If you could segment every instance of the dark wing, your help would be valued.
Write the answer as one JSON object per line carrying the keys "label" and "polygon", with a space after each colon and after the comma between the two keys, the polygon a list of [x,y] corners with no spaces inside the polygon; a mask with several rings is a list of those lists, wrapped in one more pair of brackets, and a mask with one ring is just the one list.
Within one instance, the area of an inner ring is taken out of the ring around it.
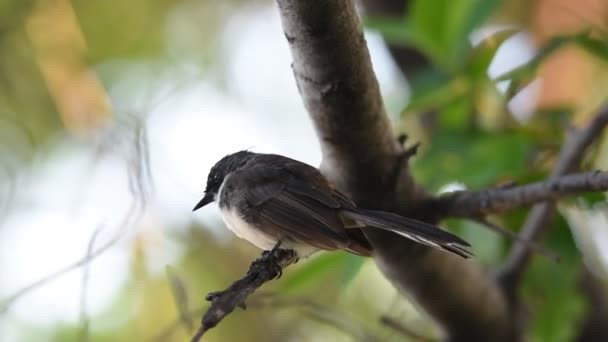
{"label": "dark wing", "polygon": [[344,205],[349,206],[349,203],[343,203],[342,195],[335,196],[334,191],[323,176],[315,169],[309,166],[291,165],[283,163],[281,167],[260,163],[256,166],[242,169],[235,172],[231,175],[224,186],[236,188],[242,190],[241,210],[249,221],[254,223],[259,229],[273,236],[280,236],[285,240],[307,244],[326,250],[345,249],[358,254],[369,255],[371,248],[361,234],[354,231],[345,229],[341,219],[338,213]]}

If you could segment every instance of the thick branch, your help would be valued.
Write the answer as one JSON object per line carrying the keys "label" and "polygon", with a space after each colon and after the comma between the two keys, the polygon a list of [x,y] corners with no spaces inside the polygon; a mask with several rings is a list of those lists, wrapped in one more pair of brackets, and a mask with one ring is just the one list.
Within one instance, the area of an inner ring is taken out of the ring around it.
{"label": "thick branch", "polygon": [[203,316],[200,328],[194,336],[191,341],[196,342],[210,329],[216,326],[221,320],[232,312],[237,307],[245,308],[245,299],[265,283],[280,276],[282,272],[282,269],[295,262],[293,251],[278,250],[269,252],[276,257],[270,257],[266,254],[252,263],[250,269],[244,278],[236,281],[229,287],[223,291],[208,294],[206,299],[212,302],[210,307]]}
{"label": "thick branch", "polygon": [[[351,1],[298,1],[278,0],[285,34],[294,58],[292,66],[296,81],[305,106],[313,119],[323,152],[323,162],[320,168],[327,174],[341,174],[339,187],[350,190],[360,190],[366,194],[372,193],[379,197],[385,193],[383,187],[389,187],[387,174],[395,167],[389,163],[399,151],[399,146],[391,134],[390,124],[386,117],[377,82],[373,73],[364,37]],[[369,179],[369,174],[382,175],[383,179]]]}
{"label": "thick branch", "polygon": [[461,217],[466,218],[484,216],[488,214],[504,212],[515,208],[527,206],[540,202],[557,199],[564,196],[593,191],[608,191],[608,172],[593,171],[564,176],[550,180],[519,186],[504,188],[489,189],[473,192],[464,191],[447,194],[430,201],[429,206],[441,217]]}
{"label": "thick branch", "polygon": [[[583,128],[572,132],[562,149],[557,163],[550,176],[549,181],[556,181],[561,177],[578,169],[584,155],[585,150],[594,142],[608,123],[608,106],[605,106],[594,119]],[[531,258],[531,251],[520,245],[515,244],[507,260],[499,273],[499,278],[505,289],[508,295],[512,297]],[[529,241],[538,241],[551,226],[551,222],[556,211],[553,201],[535,205],[528,216],[521,234],[522,238]]]}
{"label": "thick branch", "polygon": [[[277,0],[286,37],[293,55],[293,69],[301,95],[313,121],[322,146],[323,158],[321,170],[337,187],[350,194],[361,207],[382,209],[416,217],[411,208],[428,196],[415,183],[399,155],[402,151],[393,135],[383,105],[359,21],[352,0],[321,1]],[[376,260],[385,273],[398,287],[414,297],[419,304],[435,318],[452,340],[509,340],[509,321],[506,303],[499,288],[483,272],[477,265],[398,237],[393,234],[370,230],[366,235],[376,249]],[[395,170],[399,170],[395,185]]]}

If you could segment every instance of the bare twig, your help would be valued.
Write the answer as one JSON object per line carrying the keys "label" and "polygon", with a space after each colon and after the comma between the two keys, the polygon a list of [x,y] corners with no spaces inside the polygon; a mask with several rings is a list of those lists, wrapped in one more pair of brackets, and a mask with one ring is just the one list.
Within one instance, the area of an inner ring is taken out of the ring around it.
{"label": "bare twig", "polygon": [[[557,180],[566,174],[575,171],[579,166],[583,158],[585,150],[593,143],[603,130],[608,123],[608,106],[605,106],[584,128],[572,132],[562,148],[558,161],[549,178],[549,182]],[[512,297],[531,258],[531,254],[530,250],[520,245],[514,245],[507,260],[498,274],[498,278],[508,295]],[[553,202],[546,202],[533,207],[525,222],[520,236],[525,240],[532,241],[538,241],[542,236],[551,226],[551,222],[556,211],[555,206]]]}
{"label": "bare twig", "polygon": [[[80,322],[81,328],[80,335],[78,341],[85,342],[89,340],[89,335],[90,331],[89,327],[90,323],[89,318],[87,311],[87,293],[89,278],[89,265],[88,263],[83,266],[81,285],[80,310]],[[98,235],[101,231],[103,227],[99,226],[93,233],[91,237],[87,246],[86,254],[86,258],[90,259],[96,239]]]}
{"label": "bare twig", "polygon": [[43,277],[36,281],[22,288],[13,294],[0,301],[0,314],[6,312],[15,301],[35,289],[40,287],[57,278],[67,273],[85,265],[102,254],[121,240],[125,235],[126,237],[128,230],[125,228],[128,227],[131,220],[137,220],[137,219],[141,213],[139,212],[136,216],[137,205],[134,200],[113,237],[100,247],[79,260]]}
{"label": "bare twig", "polygon": [[517,234],[509,230],[505,229],[498,225],[490,221],[486,218],[475,218],[474,221],[486,226],[492,230],[506,237],[510,238],[532,250],[539,253],[554,262],[559,262],[559,255],[545,248],[536,242],[532,241],[523,240],[523,238]]}
{"label": "bare twig", "polygon": [[592,171],[588,172],[552,177],[548,180],[519,186],[504,187],[471,192],[465,191],[446,194],[434,199],[428,200],[428,211],[435,211],[440,218],[448,217],[458,217],[467,218],[483,216],[489,214],[498,213],[533,204],[550,200],[554,200],[565,196],[595,191],[608,191],[608,171]]}
{"label": "bare twig", "polygon": [[265,283],[279,276],[284,268],[296,261],[293,251],[283,250],[278,250],[276,254],[276,258],[269,258],[262,256],[252,263],[250,269],[244,278],[236,281],[224,291],[212,293],[207,295],[207,300],[212,302],[211,306],[203,316],[200,327],[196,333],[192,338],[192,342],[198,342],[208,330],[214,327],[237,307],[245,308],[246,298]]}
{"label": "bare twig", "polygon": [[431,338],[421,335],[400,322],[388,316],[384,315],[380,317],[380,322],[384,325],[390,328],[399,333],[405,337],[409,340],[413,341],[430,342],[434,342],[435,340]]}

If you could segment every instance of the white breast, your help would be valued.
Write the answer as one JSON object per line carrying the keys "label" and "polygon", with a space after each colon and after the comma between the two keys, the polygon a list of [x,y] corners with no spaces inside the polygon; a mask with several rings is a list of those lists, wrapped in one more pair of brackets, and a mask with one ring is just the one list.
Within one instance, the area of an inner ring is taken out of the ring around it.
{"label": "white breast", "polygon": [[[246,240],[263,250],[271,250],[277,243],[278,237],[273,237],[266,234],[262,231],[244,221],[240,215],[233,209],[222,208],[220,210],[223,220],[227,227],[239,237]],[[283,240],[281,247],[283,249],[294,249],[299,257],[307,257],[318,251],[318,248],[305,244],[300,244]],[[230,175],[230,173],[224,180],[215,199],[217,203],[222,201],[221,197],[226,195],[223,191],[224,186]]]}
{"label": "white breast", "polygon": [[245,222],[234,210],[222,209],[221,213],[223,220],[229,229],[239,237],[244,239],[250,242],[259,248],[265,250],[270,250],[276,245],[277,240]]}

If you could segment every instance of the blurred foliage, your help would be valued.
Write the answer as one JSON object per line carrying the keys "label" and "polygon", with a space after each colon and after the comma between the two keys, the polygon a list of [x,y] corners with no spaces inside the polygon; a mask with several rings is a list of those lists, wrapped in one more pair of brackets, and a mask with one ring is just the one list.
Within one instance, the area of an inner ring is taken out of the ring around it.
{"label": "blurred foliage", "polygon": [[99,63],[111,58],[144,58],[158,55],[163,52],[164,46],[165,22],[171,8],[175,5],[175,1],[165,0],[152,2],[143,0],[125,1],[114,0],[104,1],[94,1],[78,0],[73,2],[74,9],[81,25],[81,29],[87,42],[87,58],[91,64]]}
{"label": "blurred foliage", "polygon": [[411,46],[424,53],[435,64],[449,70],[455,70],[463,66],[466,54],[470,53],[469,40],[469,35],[473,29],[478,28],[501,3],[497,0],[436,0],[426,1],[418,0],[410,3],[408,16],[401,19],[373,18],[367,18],[367,27],[379,30],[389,43]]}
{"label": "blurred foliage", "polygon": [[[402,127],[420,127],[413,135],[415,139],[423,140],[421,151],[412,165],[416,179],[435,191],[456,181],[471,189],[499,186],[510,182],[523,183],[546,178],[565,136],[568,122],[592,115],[597,106],[608,99],[608,91],[595,92],[596,85],[592,82],[585,84],[595,97],[579,103],[556,103],[554,107],[535,108],[535,113],[526,120],[516,119],[509,106],[511,100],[537,79],[546,62],[567,47],[575,47],[585,52],[586,63],[599,65],[598,71],[606,73],[608,63],[608,39],[605,28],[588,26],[578,31],[555,36],[540,45],[532,58],[492,79],[487,72],[501,46],[516,34],[526,29],[521,23],[533,19],[533,15],[510,21],[518,26],[496,29],[478,42],[471,42],[470,35],[497,14],[495,10],[503,7],[500,1],[481,1],[420,0],[411,2],[408,14],[400,18],[367,18],[367,27],[381,32],[388,42],[395,45],[413,47],[424,53],[430,62],[429,68],[410,75],[410,100],[402,115]],[[535,258],[521,291],[531,312],[529,339],[533,341],[569,341],[576,336],[585,308],[583,297],[576,285],[581,271],[581,258],[564,221],[559,219],[547,240],[546,246],[560,255],[562,261],[555,263],[541,257]],[[447,220],[445,224],[473,245],[477,258],[490,267],[497,267],[506,256],[513,241],[508,241],[478,224],[461,220]],[[522,226],[527,210],[517,210],[493,219],[501,226],[513,229]],[[589,202],[606,201],[604,194],[582,194]],[[507,83],[505,90],[499,90],[497,82]],[[519,15],[531,13],[535,8],[529,7],[527,11],[519,11]],[[509,24],[509,20],[502,16],[501,24]]]}
{"label": "blurred foliage", "polygon": [[549,261],[545,258],[536,258],[532,263],[522,287],[523,297],[531,311],[530,336],[530,341],[572,341],[578,333],[582,315],[585,311],[585,303],[582,296],[577,287],[581,270],[580,256],[574,245],[570,231],[564,220],[560,219],[545,242],[547,247],[560,253],[560,261],[557,263]]}
{"label": "blurred foliage", "polygon": [[[524,183],[546,178],[564,138],[567,122],[586,119],[608,95],[600,82],[608,64],[608,39],[605,28],[586,27],[537,43],[535,56],[493,79],[487,72],[503,45],[521,31],[533,35],[535,2],[487,0],[413,0],[406,15],[398,19],[366,18],[366,28],[379,31],[390,44],[409,46],[421,51],[430,61],[429,68],[407,76],[411,90],[399,123],[414,140],[423,140],[422,147],[412,166],[416,178],[433,192],[458,182],[473,190],[512,182]],[[221,84],[226,61],[221,40],[228,23],[241,20],[239,13],[273,5],[269,2],[182,0],[176,1],[0,0],[0,130],[1,190],[9,189],[15,177],[34,172],[39,155],[59,156],[58,140],[75,146],[94,145],[95,138],[126,134],[134,119],[140,120],[157,99],[154,87],[179,91],[173,80],[195,75]],[[370,260],[344,253],[322,253],[289,268],[280,281],[271,282],[255,295],[248,310],[237,310],[205,338],[210,341],[283,341],[320,340],[349,341],[372,336],[383,341],[404,340],[379,323],[379,316],[389,314],[423,335],[438,337],[437,329],[388,283]],[[100,312],[91,317],[90,341],[187,341],[203,310],[205,293],[221,289],[243,273],[259,251],[238,239],[227,243],[209,233],[214,229],[187,222],[177,232],[162,226],[164,237],[180,245],[179,257],[162,272],[149,269],[150,255],[154,250],[140,235],[131,252],[130,277],[117,296]],[[546,244],[563,258],[559,264],[536,257],[522,289],[532,315],[530,341],[571,341],[586,306],[575,285],[581,268],[579,254],[564,220],[558,220]],[[558,103],[549,108],[535,108],[530,118],[517,117],[509,104],[538,78],[548,61],[569,46],[585,52],[583,61],[599,70],[584,86],[594,97],[583,103]],[[473,244],[478,259],[490,269],[500,264],[513,243],[474,222],[448,219],[445,225]],[[81,322],[68,322],[52,327],[21,321],[15,323],[26,340],[68,341],[83,339]],[[491,219],[507,229],[517,229],[524,222],[527,210],[521,209]],[[472,43],[471,34],[493,22],[494,17],[514,27],[499,27]],[[53,25],[39,27],[31,23],[34,12]],[[594,162],[603,156],[593,154],[585,163],[591,167],[608,167]],[[604,195],[583,194],[590,203],[605,201]],[[117,140],[108,139],[112,153],[124,148]],[[12,203],[14,189],[0,199]]]}

